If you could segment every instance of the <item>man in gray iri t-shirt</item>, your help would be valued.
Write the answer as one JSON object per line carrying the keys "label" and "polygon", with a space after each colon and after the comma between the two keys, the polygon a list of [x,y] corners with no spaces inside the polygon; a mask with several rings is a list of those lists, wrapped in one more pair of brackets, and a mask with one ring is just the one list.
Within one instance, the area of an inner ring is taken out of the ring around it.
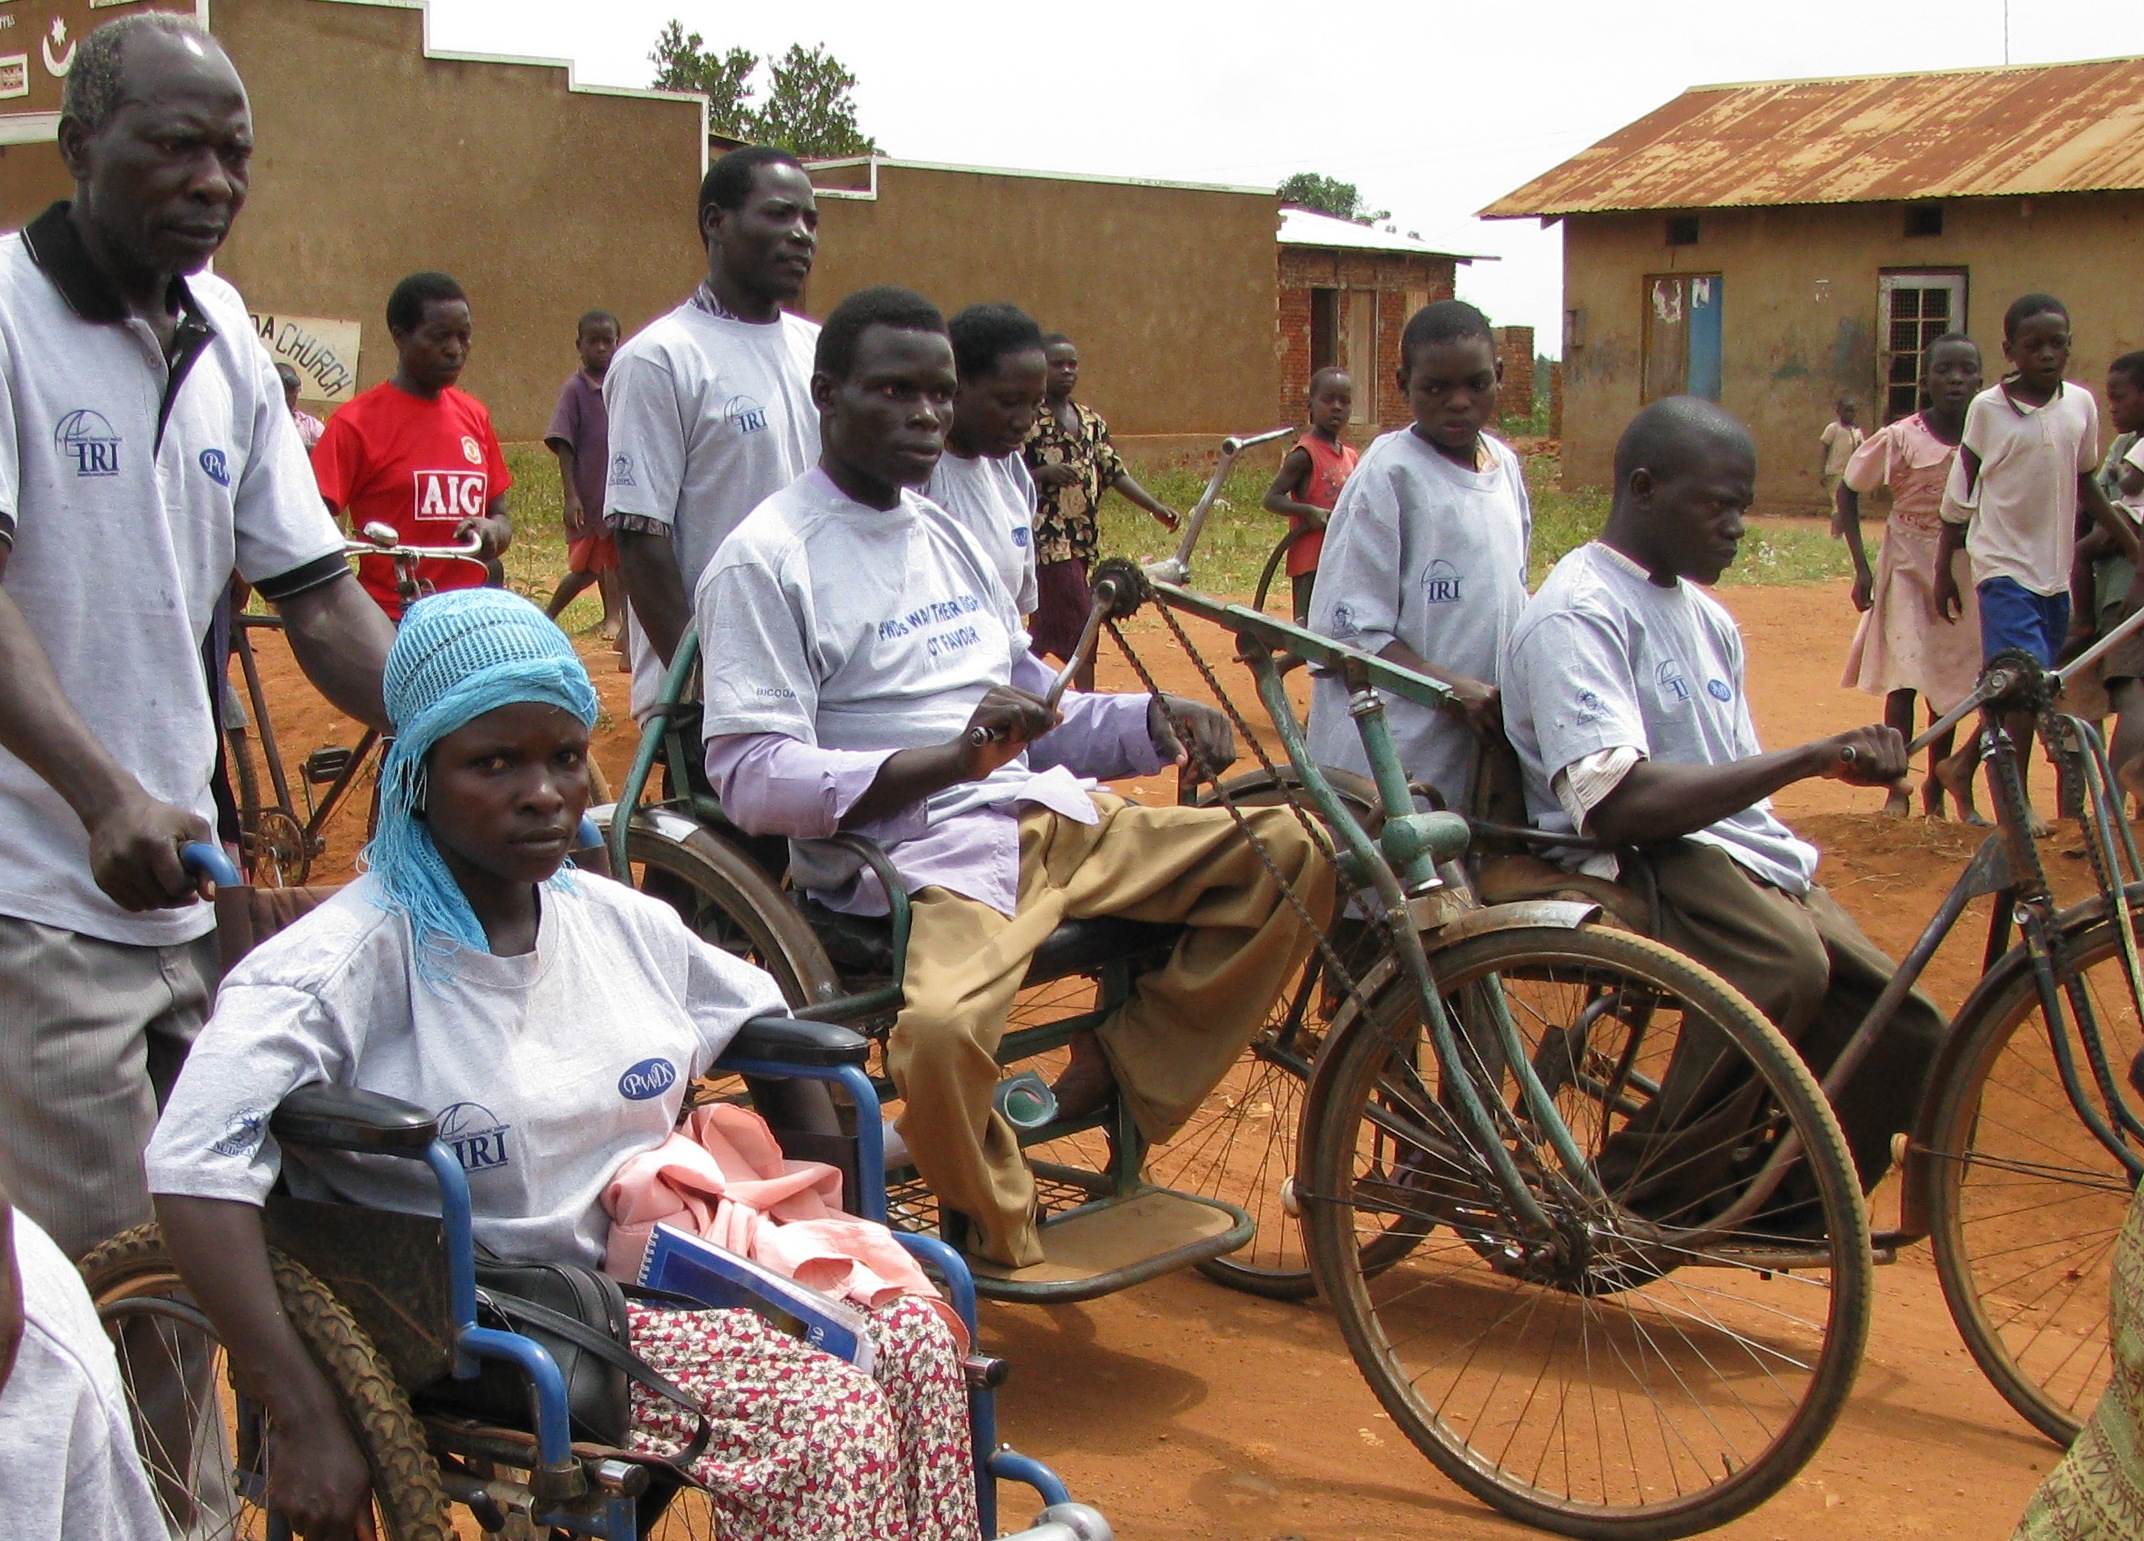
{"label": "man in gray iri t-shirt", "polygon": [[[1654,403],[1634,418],[1617,447],[1614,504],[1600,539],[1565,556],[1532,600],[1513,635],[1503,668],[1504,721],[1523,768],[1530,818],[1543,829],[1578,832],[1642,850],[1659,886],[1662,940],[1707,965],[1747,995],[1785,1034],[1820,1078],[1897,969],[1814,881],[1818,854],[1771,813],[1770,794],[1818,775],[1866,786],[1896,782],[1907,766],[1898,732],[1877,725],[1767,754],[1759,747],[1747,702],[1741,637],[1725,608],[1694,585],[1714,583],[1734,557],[1755,482],[1755,450],[1743,427],[1712,403],[1681,396]],[[1834,1106],[1867,1190],[1888,1168],[1891,1136],[1908,1128],[1945,1020],[1930,1000],[1910,994]],[[1725,1174],[1691,1170],[1691,1185],[1712,1188]]]}

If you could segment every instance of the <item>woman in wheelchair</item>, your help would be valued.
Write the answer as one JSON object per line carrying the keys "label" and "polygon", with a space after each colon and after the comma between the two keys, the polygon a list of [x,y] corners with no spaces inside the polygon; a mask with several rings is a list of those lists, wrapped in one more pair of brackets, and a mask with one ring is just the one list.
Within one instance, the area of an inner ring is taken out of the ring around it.
{"label": "woman in wheelchair", "polygon": [[[229,976],[148,1152],[149,1176],[169,1249],[240,1373],[269,1408],[268,1503],[308,1537],[350,1537],[367,1505],[371,1478],[328,1385],[278,1308],[259,1210],[280,1172],[297,1192],[410,1212],[436,1212],[436,1190],[421,1163],[339,1153],[285,1162],[267,1120],[287,1093],[314,1082],[365,1088],[432,1108],[469,1177],[477,1245],[502,1258],[602,1266],[609,1222],[599,1200],[615,1170],[670,1135],[687,1089],[749,1017],[782,1005],[771,978],[692,936],[670,908],[610,881],[562,870],[588,797],[586,751],[597,698],[567,638],[526,600],[483,588],[430,597],[409,610],[386,667],[386,698],[398,735],[382,775],[380,819],[363,878],[250,954]],[[978,1535],[965,1388],[953,1335],[925,1303],[906,1297],[875,1313],[879,1365],[872,1375],[778,1332],[752,1312],[628,1306],[633,1351],[704,1404],[714,1433],[690,1472],[710,1490],[724,1537],[965,1538]],[[696,1420],[635,1385],[633,1447],[667,1454],[688,1442]]]}

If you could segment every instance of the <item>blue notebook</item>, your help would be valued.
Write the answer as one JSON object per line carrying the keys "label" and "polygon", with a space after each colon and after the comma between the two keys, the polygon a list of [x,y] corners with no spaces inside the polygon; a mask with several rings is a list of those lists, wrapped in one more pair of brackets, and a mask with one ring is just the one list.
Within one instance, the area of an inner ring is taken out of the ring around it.
{"label": "blue notebook", "polygon": [[686,1297],[714,1307],[754,1310],[780,1329],[869,1373],[875,1364],[875,1347],[864,1312],[693,1234],[659,1223],[654,1229],[640,1268],[639,1285]]}

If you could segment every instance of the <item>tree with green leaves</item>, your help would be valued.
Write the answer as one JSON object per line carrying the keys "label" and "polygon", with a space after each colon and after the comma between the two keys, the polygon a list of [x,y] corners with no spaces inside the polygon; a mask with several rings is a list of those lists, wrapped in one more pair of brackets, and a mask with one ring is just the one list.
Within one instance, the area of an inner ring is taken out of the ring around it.
{"label": "tree with green leaves", "polygon": [[879,153],[877,143],[859,129],[852,92],[857,80],[822,44],[808,49],[793,43],[781,60],[768,60],[772,82],[765,107],[756,116],[755,137],[759,142],[781,146],[802,157],[835,158]]}
{"label": "tree with green leaves", "polygon": [[805,158],[833,158],[879,153],[877,143],[859,129],[852,93],[857,79],[823,44],[808,48],[793,43],[783,56],[765,60],[771,79],[764,105],[754,107],[752,80],[763,61],[751,51],[737,46],[719,52],[706,47],[701,34],[686,32],[681,21],[673,18],[662,30],[649,57],[657,71],[653,83],[657,88],[699,92],[709,97],[709,128],[728,137],[779,146]]}
{"label": "tree with green leaves", "polygon": [[732,138],[749,138],[753,121],[751,77],[758,65],[758,57],[749,49],[734,47],[719,53],[704,48],[701,34],[685,32],[680,21],[673,18],[662,30],[648,59],[656,68],[654,88],[701,93],[709,99],[709,129]]}
{"label": "tree with green leaves", "polygon": [[1367,226],[1389,218],[1389,211],[1367,208],[1356,185],[1313,172],[1302,172],[1291,175],[1282,182],[1276,192],[1283,204],[1311,210]]}

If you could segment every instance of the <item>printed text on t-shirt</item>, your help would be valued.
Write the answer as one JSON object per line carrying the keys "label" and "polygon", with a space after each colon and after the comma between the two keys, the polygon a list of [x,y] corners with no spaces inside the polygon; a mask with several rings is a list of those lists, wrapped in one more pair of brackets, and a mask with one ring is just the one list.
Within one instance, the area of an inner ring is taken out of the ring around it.
{"label": "printed text on t-shirt", "polygon": [[415,489],[414,513],[416,518],[453,519],[480,517],[484,514],[488,479],[486,474],[439,470],[419,470],[414,473]]}

